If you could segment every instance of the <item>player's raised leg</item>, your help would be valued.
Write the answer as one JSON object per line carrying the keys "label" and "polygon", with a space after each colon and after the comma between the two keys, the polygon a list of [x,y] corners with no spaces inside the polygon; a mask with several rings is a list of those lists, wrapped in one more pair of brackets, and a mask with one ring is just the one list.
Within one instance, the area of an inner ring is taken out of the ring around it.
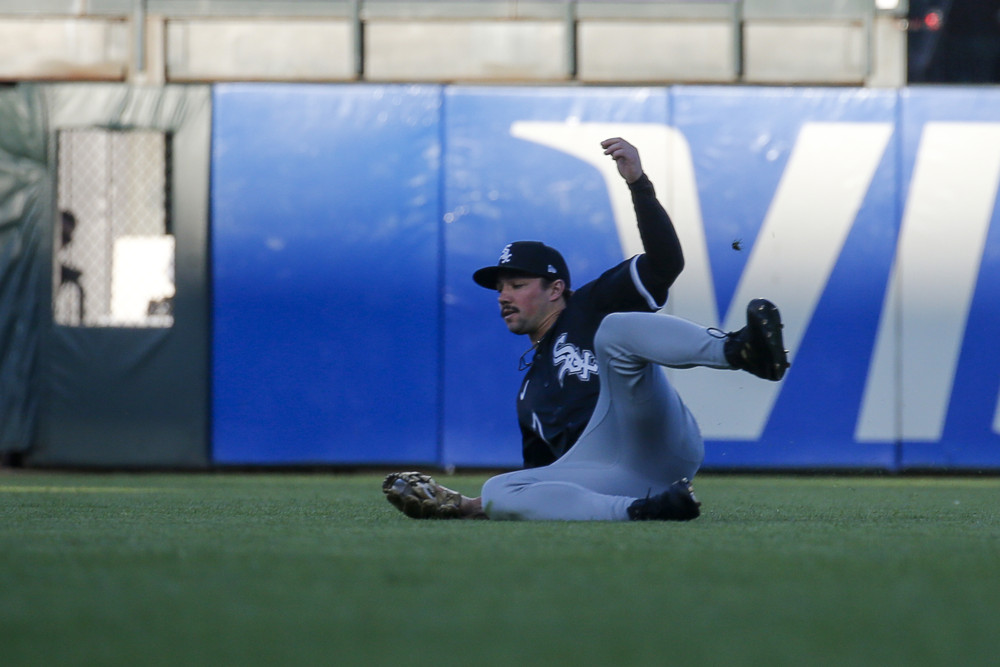
{"label": "player's raised leg", "polygon": [[667,381],[659,366],[682,367],[740,368],[766,379],[780,380],[788,366],[777,308],[766,300],[753,300],[747,308],[748,325],[737,332],[720,336],[701,326],[676,317],[647,313],[617,313],[605,317],[595,339],[601,382],[599,401],[585,432],[565,456],[546,468],[509,473],[489,480],[483,490],[483,509],[491,518],[597,520],[689,520],[701,514],[691,483],[705,455],[699,426],[673,387]]}

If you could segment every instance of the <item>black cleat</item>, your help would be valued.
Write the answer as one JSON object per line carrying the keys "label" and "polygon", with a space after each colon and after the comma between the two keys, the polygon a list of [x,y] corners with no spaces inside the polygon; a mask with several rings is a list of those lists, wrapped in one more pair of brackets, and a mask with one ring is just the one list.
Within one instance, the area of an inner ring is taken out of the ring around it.
{"label": "black cleat", "polygon": [[732,367],[749,372],[763,379],[774,381],[780,381],[790,365],[783,344],[782,331],[783,327],[777,307],[766,299],[754,299],[747,306],[747,326],[738,331],[727,334],[725,345],[725,357]]}
{"label": "black cleat", "polygon": [[651,520],[662,520],[687,521],[697,518],[700,514],[700,503],[695,497],[690,481],[685,477],[672,484],[666,491],[655,496],[638,499],[627,508],[629,519],[634,521]]}

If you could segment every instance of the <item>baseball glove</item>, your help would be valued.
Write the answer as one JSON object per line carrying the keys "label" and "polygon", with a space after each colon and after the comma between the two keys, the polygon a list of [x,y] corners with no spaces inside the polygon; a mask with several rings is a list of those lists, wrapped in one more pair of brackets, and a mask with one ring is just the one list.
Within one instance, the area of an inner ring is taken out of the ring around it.
{"label": "baseball glove", "polygon": [[389,502],[409,517],[416,519],[455,519],[462,518],[461,509],[461,494],[440,485],[431,476],[417,472],[401,472],[387,475],[383,483],[382,488]]}

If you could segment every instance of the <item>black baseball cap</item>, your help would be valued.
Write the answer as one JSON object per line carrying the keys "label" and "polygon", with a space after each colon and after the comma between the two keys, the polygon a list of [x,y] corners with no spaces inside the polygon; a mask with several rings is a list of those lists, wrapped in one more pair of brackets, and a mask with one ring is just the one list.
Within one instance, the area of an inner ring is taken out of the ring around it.
{"label": "black baseball cap", "polygon": [[474,272],[473,279],[480,286],[490,289],[496,289],[498,278],[501,272],[521,273],[532,276],[546,278],[551,280],[562,279],[569,290],[570,285],[570,276],[565,260],[557,250],[537,241],[516,241],[505,246],[496,265],[482,268]]}

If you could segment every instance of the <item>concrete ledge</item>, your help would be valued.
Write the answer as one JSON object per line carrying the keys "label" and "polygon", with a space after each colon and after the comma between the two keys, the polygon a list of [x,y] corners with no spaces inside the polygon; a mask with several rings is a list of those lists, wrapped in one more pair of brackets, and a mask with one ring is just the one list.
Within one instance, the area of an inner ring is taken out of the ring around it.
{"label": "concrete ledge", "polygon": [[578,79],[589,82],[732,82],[738,80],[735,25],[730,21],[581,21],[578,26]]}
{"label": "concrete ledge", "polygon": [[566,17],[567,7],[565,0],[434,0],[430,1],[410,0],[363,0],[360,7],[361,15],[365,20],[376,19],[414,20],[450,19],[477,20],[506,19],[548,19]]}
{"label": "concrete ledge", "polygon": [[566,43],[566,23],[561,21],[503,20],[436,20],[394,21],[368,20],[365,32],[365,79],[372,81],[559,81],[570,79]]}
{"label": "concrete ledge", "polygon": [[214,19],[168,20],[166,28],[166,78],[171,81],[260,80],[278,81],[285,80],[345,81],[355,79],[353,24],[345,20],[272,19],[265,20],[245,19]]}
{"label": "concrete ledge", "polygon": [[581,19],[642,20],[673,19],[720,20],[735,21],[740,0],[678,0],[635,2],[620,0],[607,1],[593,0],[581,0],[575,5],[576,16]]}
{"label": "concrete ledge", "polygon": [[142,13],[131,0],[89,0],[82,9],[76,0],[14,0],[0,12],[0,81],[39,80],[124,81],[154,85],[176,82],[257,81],[557,83],[570,82],[603,84],[714,83],[899,86],[906,83],[906,23],[894,16],[872,15],[867,0],[844,0],[833,7],[805,7],[797,0],[760,0],[739,5],[727,0],[684,0],[677,2],[580,0],[575,6],[556,0],[439,1],[367,0],[358,6],[348,0],[255,1],[219,0],[149,0]]}
{"label": "concrete ledge", "polygon": [[125,79],[130,51],[128,39],[130,34],[129,24],[121,20],[77,18],[34,18],[0,17],[0,80],[86,80],[119,81]]}
{"label": "concrete ledge", "polygon": [[744,81],[750,83],[794,83],[863,84],[868,74],[868,32],[863,22],[827,22],[809,21],[765,22],[747,22],[744,26]]}

